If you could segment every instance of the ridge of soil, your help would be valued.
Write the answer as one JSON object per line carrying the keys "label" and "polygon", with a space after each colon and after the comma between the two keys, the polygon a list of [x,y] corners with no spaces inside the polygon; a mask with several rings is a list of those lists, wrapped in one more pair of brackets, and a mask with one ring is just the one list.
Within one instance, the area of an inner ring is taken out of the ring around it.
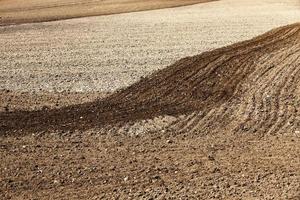
{"label": "ridge of soil", "polygon": [[119,91],[107,97],[88,103],[51,110],[0,112],[0,199],[180,199],[291,199],[296,200],[300,198],[300,152],[299,89],[300,63],[300,24],[295,24],[276,29],[254,39],[191,57],[185,58],[129,87]]}
{"label": "ridge of soil", "polygon": [[[26,131],[53,130],[85,130],[111,124],[132,122],[140,120],[144,120],[166,115],[177,116],[196,112],[202,114],[196,114],[197,121],[201,121],[205,115],[214,110],[226,109],[223,115],[219,116],[218,122],[234,124],[235,128],[253,125],[253,131],[261,130],[278,132],[287,123],[291,120],[296,120],[298,101],[297,77],[299,74],[297,68],[299,64],[299,48],[300,28],[298,23],[288,26],[276,29],[254,39],[201,54],[197,56],[185,58],[166,68],[157,72],[125,89],[117,92],[106,98],[89,103],[49,110],[0,112],[0,130],[5,133],[20,130]],[[241,121],[241,116],[246,118]],[[256,113],[255,117],[251,116]]]}

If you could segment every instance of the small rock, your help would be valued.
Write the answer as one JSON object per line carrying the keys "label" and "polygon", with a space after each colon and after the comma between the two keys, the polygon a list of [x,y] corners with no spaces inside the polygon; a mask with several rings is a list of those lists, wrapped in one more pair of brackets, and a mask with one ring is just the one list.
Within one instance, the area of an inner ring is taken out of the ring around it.
{"label": "small rock", "polygon": [[152,177],[154,178],[152,179],[156,179],[157,180],[162,178],[158,175],[156,175]]}
{"label": "small rock", "polygon": [[208,154],[208,159],[212,161],[216,160],[215,159],[214,156],[210,154],[209,156]]}
{"label": "small rock", "polygon": [[212,173],[216,173],[221,171],[220,170],[218,167],[214,167],[212,170]]}
{"label": "small rock", "polygon": [[5,106],[4,110],[5,108],[5,112],[9,112],[9,107],[7,106]]}
{"label": "small rock", "polygon": [[215,184],[216,185],[213,185],[214,190],[215,189],[218,189],[219,187],[219,186]]}
{"label": "small rock", "polygon": [[128,181],[128,180],[129,179],[127,175],[124,179],[125,182]]}
{"label": "small rock", "polygon": [[174,141],[170,140],[165,141],[169,144],[174,143],[172,142]]}
{"label": "small rock", "polygon": [[83,156],[81,156],[80,159],[83,160],[86,158]]}

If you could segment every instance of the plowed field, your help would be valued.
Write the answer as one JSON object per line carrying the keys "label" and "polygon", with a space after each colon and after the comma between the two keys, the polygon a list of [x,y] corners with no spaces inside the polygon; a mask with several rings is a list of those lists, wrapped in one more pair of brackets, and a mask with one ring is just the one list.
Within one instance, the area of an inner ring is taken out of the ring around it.
{"label": "plowed field", "polygon": [[[30,57],[22,56],[22,42],[12,46],[9,42],[19,34],[28,39],[22,31],[27,28],[31,31],[39,25],[22,25],[3,28],[1,33],[6,39],[0,38],[4,54],[0,55],[2,75],[0,82],[2,89],[1,101],[7,103],[0,113],[0,199],[291,199],[300,200],[300,83],[300,23],[288,25],[273,29],[254,38],[216,48],[223,43],[219,41],[211,50],[203,51],[204,47],[200,45],[202,53],[185,57],[168,66],[160,65],[155,69],[150,67],[146,73],[131,63],[143,76],[139,78],[128,76],[128,82],[122,81],[106,91],[115,81],[109,81],[105,87],[99,83],[103,79],[91,80],[83,72],[90,73],[89,69],[103,72],[103,68],[95,70],[97,58],[87,63],[89,57],[75,57],[67,62],[62,62],[65,55],[59,55],[55,58],[48,56],[38,64],[40,45],[32,43],[35,50],[24,51]],[[116,63],[123,63],[117,58],[115,64],[116,73],[108,74],[116,80],[126,80],[125,76]],[[288,8],[294,10],[293,15],[280,13],[288,18],[283,23],[295,20],[297,16],[296,2],[291,1]],[[185,45],[179,44],[163,59],[165,64],[178,57],[177,50]],[[78,73],[66,64],[78,65],[85,68],[80,76],[71,76]],[[95,88],[81,86],[84,81],[94,81]],[[278,4],[270,0],[265,0],[259,7]],[[224,5],[222,0],[206,6]],[[70,22],[77,27],[80,19]],[[51,73],[59,75],[51,81]],[[227,0],[235,5],[240,5],[237,1]],[[265,27],[256,29],[257,33],[265,29]],[[131,57],[129,61],[136,61],[137,57]],[[248,32],[239,25],[241,32]],[[87,38],[91,38],[92,33],[87,33]],[[178,8],[183,10],[188,16],[186,8]],[[49,22],[50,26],[60,22]],[[175,38],[169,41],[182,41]],[[52,90],[59,87],[62,91]],[[226,36],[228,32],[218,34]],[[155,59],[149,59],[153,65]],[[248,5],[246,0],[241,5]],[[106,77],[101,72],[99,77]],[[173,31],[170,35],[177,35]],[[40,80],[44,85],[38,84]]]}

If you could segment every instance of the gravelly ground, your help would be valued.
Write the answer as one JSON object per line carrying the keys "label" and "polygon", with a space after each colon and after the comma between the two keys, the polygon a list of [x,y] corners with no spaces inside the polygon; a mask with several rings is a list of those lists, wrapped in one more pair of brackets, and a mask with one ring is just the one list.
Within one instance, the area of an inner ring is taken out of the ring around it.
{"label": "gravelly ground", "polygon": [[274,1],[276,0],[253,1],[224,0],[216,2],[178,8],[107,16],[85,18],[61,21],[3,27],[0,27],[0,89],[21,92],[59,92],[63,91],[78,92],[91,92],[98,91],[109,92],[127,86],[156,70],[164,67],[183,57],[198,54],[204,51],[254,37],[272,28],[295,22],[300,20],[300,6],[297,0]]}

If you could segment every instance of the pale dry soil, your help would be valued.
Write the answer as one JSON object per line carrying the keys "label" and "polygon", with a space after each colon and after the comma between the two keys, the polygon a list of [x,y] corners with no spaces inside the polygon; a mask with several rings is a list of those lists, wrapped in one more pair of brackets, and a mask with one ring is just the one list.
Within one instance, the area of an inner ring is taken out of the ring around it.
{"label": "pale dry soil", "polygon": [[213,0],[140,0],[25,0],[27,1],[19,0],[0,0],[0,25],[7,25],[25,23],[49,21],[66,19],[90,16],[95,16],[115,14],[158,9],[166,8],[189,5],[200,3],[208,2]]}
{"label": "pale dry soil", "polygon": [[[1,110],[31,109],[42,108],[47,101],[41,101],[39,97],[45,93],[62,94],[77,92],[84,94],[96,92],[111,92],[129,85],[150,74],[171,64],[180,58],[198,54],[202,52],[250,38],[279,26],[299,21],[300,17],[299,1],[293,0],[277,1],[273,0],[253,1],[224,0],[220,1],[176,8],[106,16],[84,18],[60,21],[12,26],[0,27],[0,70]],[[24,93],[30,97],[30,103],[23,106],[17,105],[13,99],[20,99],[19,93]],[[74,104],[68,97],[60,106]]]}

